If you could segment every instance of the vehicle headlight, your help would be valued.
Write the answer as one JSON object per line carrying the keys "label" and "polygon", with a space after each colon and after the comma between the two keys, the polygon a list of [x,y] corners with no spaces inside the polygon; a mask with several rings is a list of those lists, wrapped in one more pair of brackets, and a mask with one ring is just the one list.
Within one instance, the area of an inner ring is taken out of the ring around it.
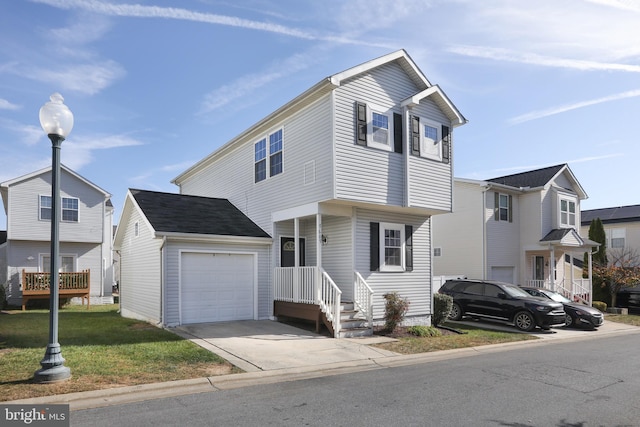
{"label": "vehicle headlight", "polygon": [[579,316],[588,316],[588,313],[584,311],[580,310],[575,310],[575,313]]}
{"label": "vehicle headlight", "polygon": [[551,310],[551,307],[545,306],[536,306],[536,309],[537,311],[546,312]]}

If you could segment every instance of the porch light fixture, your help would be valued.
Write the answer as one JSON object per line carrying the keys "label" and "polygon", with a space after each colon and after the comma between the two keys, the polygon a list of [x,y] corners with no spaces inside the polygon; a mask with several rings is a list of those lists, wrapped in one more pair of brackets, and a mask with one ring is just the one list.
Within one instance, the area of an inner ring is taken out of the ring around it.
{"label": "porch light fixture", "polygon": [[40,123],[42,128],[52,142],[52,168],[51,223],[50,285],[49,339],[44,358],[40,362],[42,368],[35,372],[34,381],[41,383],[52,383],[66,380],[71,377],[70,368],[64,366],[64,360],[58,340],[58,335],[59,271],[59,227],[61,207],[60,202],[60,152],[61,144],[72,130],[74,122],[73,114],[63,102],[63,98],[59,93],[55,93],[50,96],[50,100],[41,107],[39,114]]}

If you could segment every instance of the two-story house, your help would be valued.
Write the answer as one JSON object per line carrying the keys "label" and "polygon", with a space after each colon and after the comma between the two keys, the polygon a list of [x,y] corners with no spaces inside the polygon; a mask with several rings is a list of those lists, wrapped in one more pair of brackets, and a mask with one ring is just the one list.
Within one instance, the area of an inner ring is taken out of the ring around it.
{"label": "two-story house", "polygon": [[523,285],[549,288],[563,293],[569,297],[591,303],[591,278],[582,279],[582,267],[584,252],[590,253],[598,244],[579,234],[581,219],[580,202],[588,196],[567,164],[554,166],[486,180],[454,179],[454,213],[433,217],[434,271],[435,276],[465,276],[470,278],[495,280]]}
{"label": "two-story house", "polygon": [[[110,302],[113,283],[112,262],[112,246],[113,208],[110,199],[110,194],[62,164],[60,178],[61,200],[61,220],[59,229],[60,243],[60,257],[59,261],[61,276],[77,283],[81,273],[89,280],[89,294],[93,303]],[[13,305],[21,305],[23,301],[23,290],[27,283],[36,283],[38,293],[48,289],[48,279],[41,273],[48,273],[50,268],[51,210],[51,166],[11,180],[0,183],[0,192],[7,218],[7,228],[6,241],[0,249],[0,284],[6,286],[7,301]]]}
{"label": "two-story house", "polygon": [[625,206],[586,210],[582,211],[581,222],[581,232],[584,236],[588,235],[590,224],[593,219],[600,218],[606,235],[606,246],[609,259],[611,260],[627,253],[640,255],[640,205]]}
{"label": "two-story house", "polygon": [[[249,311],[240,310],[225,319],[240,318],[260,319],[288,315],[317,317],[314,307],[319,307],[324,321],[336,336],[344,336],[340,312],[348,301],[365,320],[383,319],[385,293],[396,291],[411,302],[407,322],[429,323],[432,310],[431,217],[452,211],[452,174],[453,130],[467,121],[438,86],[431,84],[406,52],[400,50],[326,78],[252,126],[175,178],[181,195],[226,199],[271,238],[264,251],[255,234],[238,239],[214,229],[211,233],[158,231],[157,225],[147,219],[135,193],[127,196],[115,242],[122,255],[121,278],[122,313],[149,319],[164,325],[177,325],[216,317],[205,311],[219,309],[220,289],[248,286],[250,291],[227,296],[226,306],[247,305],[242,299],[250,298]],[[137,275],[127,270],[128,258],[149,240],[136,238],[136,222],[139,236],[143,231],[158,242],[148,256],[162,263],[159,289],[154,290],[153,303],[126,296],[139,284]],[[201,308],[196,309],[189,294],[204,287],[213,291],[199,294]]]}

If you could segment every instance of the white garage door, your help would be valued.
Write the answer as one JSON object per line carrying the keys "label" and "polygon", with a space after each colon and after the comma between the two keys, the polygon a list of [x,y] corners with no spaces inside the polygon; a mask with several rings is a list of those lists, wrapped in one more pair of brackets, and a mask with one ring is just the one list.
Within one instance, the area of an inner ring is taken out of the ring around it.
{"label": "white garage door", "polygon": [[183,253],[181,257],[181,324],[254,319],[254,255],[248,254],[200,253]]}

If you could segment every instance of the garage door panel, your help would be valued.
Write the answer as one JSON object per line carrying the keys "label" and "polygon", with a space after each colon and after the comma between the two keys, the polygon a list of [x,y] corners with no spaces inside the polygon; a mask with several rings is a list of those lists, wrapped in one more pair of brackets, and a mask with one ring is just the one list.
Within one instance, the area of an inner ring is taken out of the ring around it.
{"label": "garage door panel", "polygon": [[182,253],[181,271],[181,315],[183,324],[194,323],[254,319],[254,255],[236,254],[186,253]]}

